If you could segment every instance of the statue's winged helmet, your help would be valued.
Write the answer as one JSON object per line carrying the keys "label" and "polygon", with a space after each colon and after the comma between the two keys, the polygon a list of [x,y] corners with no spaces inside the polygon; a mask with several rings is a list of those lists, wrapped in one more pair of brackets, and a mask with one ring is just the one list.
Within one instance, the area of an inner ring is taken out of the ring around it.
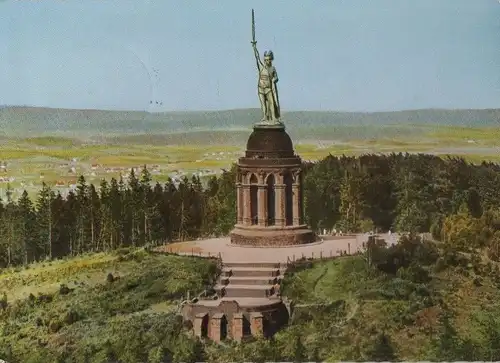
{"label": "statue's winged helmet", "polygon": [[268,50],[264,52],[264,57],[268,57],[269,59],[274,60],[274,55],[272,50]]}

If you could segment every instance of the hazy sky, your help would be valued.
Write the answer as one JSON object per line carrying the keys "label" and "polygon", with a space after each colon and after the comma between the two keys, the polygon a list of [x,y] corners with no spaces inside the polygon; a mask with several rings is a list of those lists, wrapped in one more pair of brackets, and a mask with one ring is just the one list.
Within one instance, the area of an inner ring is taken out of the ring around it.
{"label": "hazy sky", "polygon": [[368,0],[267,1],[103,0],[74,0],[0,1],[0,104],[76,108],[133,109],[156,111],[225,109],[259,107],[256,91],[257,74],[251,46],[251,7],[255,8],[258,47],[262,54],[268,47],[275,52],[275,65],[280,77],[279,88],[282,110],[324,110],[369,111],[429,108],[500,108],[500,3],[496,0]]}

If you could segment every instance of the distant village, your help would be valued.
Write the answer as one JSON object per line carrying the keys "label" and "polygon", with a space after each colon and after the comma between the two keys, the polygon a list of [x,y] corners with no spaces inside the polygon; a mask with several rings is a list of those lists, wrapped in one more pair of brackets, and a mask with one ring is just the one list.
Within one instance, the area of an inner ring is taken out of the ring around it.
{"label": "distant village", "polygon": [[[109,180],[113,177],[117,178],[121,177],[126,183],[133,168],[138,178],[145,165],[125,166],[109,166],[96,163],[87,164],[80,162],[76,157],[67,162],[57,163],[46,163],[40,166],[40,170],[50,171],[52,176],[48,179],[43,171],[36,174],[22,174],[22,164],[11,163],[6,160],[0,161],[0,199],[5,200],[8,184],[12,189],[12,198],[17,199],[25,189],[30,193],[39,191],[41,182],[45,182],[64,197],[76,189],[78,176],[82,175],[91,183],[99,188],[99,181],[103,179]],[[203,180],[208,177],[222,173],[222,169],[193,168],[192,170],[180,170],[172,169],[172,165],[165,165],[156,164],[145,166],[151,175],[154,183],[158,181],[164,182],[167,177],[171,178],[176,187],[184,177],[198,176]],[[194,160],[196,164],[207,160],[222,160],[235,159],[242,153],[238,152],[212,152],[203,154],[203,159]],[[54,178],[53,172],[61,177]]]}

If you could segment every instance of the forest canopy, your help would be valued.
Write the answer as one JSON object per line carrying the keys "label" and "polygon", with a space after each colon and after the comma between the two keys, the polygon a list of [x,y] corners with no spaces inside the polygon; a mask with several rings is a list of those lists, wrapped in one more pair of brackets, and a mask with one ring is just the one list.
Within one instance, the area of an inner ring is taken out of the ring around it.
{"label": "forest canopy", "polygon": [[[35,200],[31,200],[26,191],[18,201],[12,200],[10,192],[0,204],[0,266],[16,265],[90,252],[108,251],[124,247],[141,247],[147,245],[194,239],[202,237],[227,235],[234,225],[236,217],[235,171],[235,167],[217,177],[213,177],[204,185],[198,177],[186,178],[177,184],[170,180],[166,184],[154,183],[146,167],[141,172],[132,170],[126,181],[113,179],[109,182],[103,180],[99,186],[88,183],[81,175],[76,190],[63,197],[44,183]],[[387,155],[370,154],[357,157],[337,157],[331,155],[316,163],[305,163],[303,189],[306,221],[316,231],[338,229],[347,232],[383,231],[416,232],[431,232],[434,238],[467,246],[489,246],[491,256],[500,255],[500,238],[496,211],[500,205],[500,166],[493,163],[471,164],[460,158],[442,158],[433,155],[400,153]]]}

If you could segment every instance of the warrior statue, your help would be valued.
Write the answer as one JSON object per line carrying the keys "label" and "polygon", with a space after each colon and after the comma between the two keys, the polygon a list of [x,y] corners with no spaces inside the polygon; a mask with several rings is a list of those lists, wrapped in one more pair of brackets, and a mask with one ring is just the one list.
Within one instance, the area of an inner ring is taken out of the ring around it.
{"label": "warrior statue", "polygon": [[268,124],[281,124],[280,117],[280,109],[277,86],[278,78],[277,72],[275,68],[272,64],[274,57],[273,51],[269,50],[264,53],[264,60],[261,61],[257,47],[257,43],[255,39],[255,29],[254,12],[252,8],[252,44],[259,74],[258,87],[258,94],[263,115],[262,122]]}

